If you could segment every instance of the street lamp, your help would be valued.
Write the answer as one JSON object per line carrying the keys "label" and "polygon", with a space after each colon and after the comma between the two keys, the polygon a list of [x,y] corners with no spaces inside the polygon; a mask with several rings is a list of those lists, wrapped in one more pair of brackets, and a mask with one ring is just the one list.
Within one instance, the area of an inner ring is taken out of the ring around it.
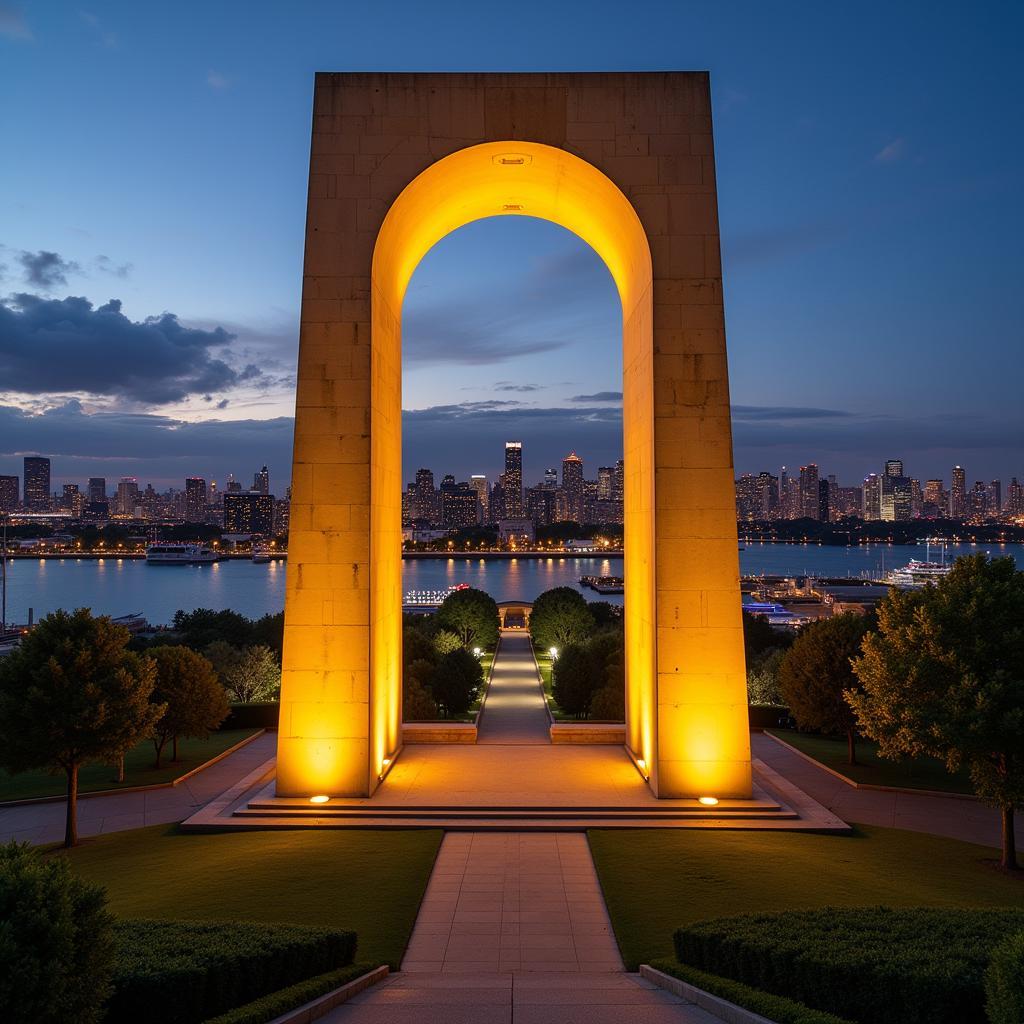
{"label": "street lamp", "polygon": [[558,656],[558,647],[552,646],[549,650],[549,654],[552,661],[556,660]]}
{"label": "street lamp", "polygon": [[482,649],[478,646],[473,648],[473,654],[478,660],[482,654]]}

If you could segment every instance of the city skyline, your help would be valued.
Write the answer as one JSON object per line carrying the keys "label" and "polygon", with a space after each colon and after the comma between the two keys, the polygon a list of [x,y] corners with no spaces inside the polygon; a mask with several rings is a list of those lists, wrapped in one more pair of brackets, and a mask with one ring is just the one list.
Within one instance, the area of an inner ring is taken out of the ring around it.
{"label": "city skyline", "polygon": [[[524,5],[522,17],[542,17],[547,31],[525,52],[518,39],[495,34],[473,42],[473,66],[543,68],[634,67],[709,66],[713,93],[737,473],[817,459],[848,479],[862,479],[880,450],[895,446],[928,477],[959,461],[986,479],[1008,475],[1024,429],[1014,375],[997,372],[1015,359],[1021,312],[1013,269],[1024,209],[1015,185],[1022,172],[1024,141],[1003,128],[1024,69],[1011,57],[1021,11],[959,19],[909,6],[879,12],[737,4],[730,11],[651,3],[662,33],[639,32],[614,4]],[[314,67],[363,67],[378,43],[391,70],[422,66],[425,45],[439,68],[465,65],[465,25],[457,3],[436,12],[398,3],[407,32],[400,40],[383,10],[253,11],[242,25],[223,10],[206,11],[200,40],[185,19],[160,19],[144,7],[111,1],[100,20],[32,3],[0,30],[0,75],[20,97],[9,113],[9,135],[34,139],[5,163],[0,198],[0,472],[15,472],[22,454],[47,454],[61,475],[82,480],[109,469],[169,484],[203,461],[208,477],[222,478],[236,465],[266,460],[278,479],[289,469],[311,74]],[[521,436],[543,466],[574,444],[611,463],[620,448],[618,306],[606,270],[592,252],[560,228],[524,217],[480,221],[442,240],[416,271],[405,310],[406,474],[439,452],[458,476],[498,470],[489,453],[506,436]],[[169,127],[168,145],[140,146],[135,128],[152,120]],[[877,74],[863,77],[863,52],[874,53]],[[96,145],[95,124],[120,126]],[[76,174],[66,174],[67,152],[75,153]]]}

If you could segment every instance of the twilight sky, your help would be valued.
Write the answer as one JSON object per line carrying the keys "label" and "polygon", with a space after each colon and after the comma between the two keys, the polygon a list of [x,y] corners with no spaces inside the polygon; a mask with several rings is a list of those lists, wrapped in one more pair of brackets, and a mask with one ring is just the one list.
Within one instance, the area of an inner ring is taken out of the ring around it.
{"label": "twilight sky", "polygon": [[[280,492],[288,475],[313,71],[319,70],[711,70],[737,473],[813,461],[848,483],[900,456],[913,476],[949,476],[953,462],[965,464],[969,479],[1024,476],[1022,236],[1024,232],[1024,64],[1018,59],[1024,16],[1020,3],[860,3],[525,2],[498,8],[476,2],[138,4],[0,1],[0,472],[21,472],[21,455],[39,452],[54,459],[54,484],[98,474],[180,485],[185,474],[246,480],[265,461]],[[416,271],[404,307],[406,471],[498,472],[505,437],[523,438],[527,482],[576,447],[589,473],[618,457],[621,446],[619,304],[604,264],[575,236],[542,221],[507,217],[473,223],[439,243]]]}

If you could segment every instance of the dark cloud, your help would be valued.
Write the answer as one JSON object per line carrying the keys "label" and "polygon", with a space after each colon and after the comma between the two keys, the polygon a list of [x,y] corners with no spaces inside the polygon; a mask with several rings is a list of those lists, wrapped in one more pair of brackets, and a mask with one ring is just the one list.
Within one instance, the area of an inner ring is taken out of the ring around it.
{"label": "dark cloud", "polygon": [[732,405],[732,416],[734,420],[769,421],[789,421],[793,420],[849,418],[855,414],[840,410],[804,407],[764,406]]}
{"label": "dark cloud", "polygon": [[502,381],[496,383],[493,387],[494,391],[504,392],[529,393],[544,390],[544,385],[530,384],[518,384],[506,381]]}
{"label": "dark cloud", "polygon": [[80,268],[74,261],[66,260],[54,251],[40,250],[34,253],[23,250],[17,257],[24,270],[26,281],[33,286],[48,290],[57,285],[67,285],[67,275],[77,273]]}
{"label": "dark cloud", "polygon": [[11,406],[0,406],[0,472],[21,472],[21,455],[36,452],[53,458],[54,481],[97,475],[112,476],[135,475],[144,480],[180,480],[192,474],[221,479],[230,471],[241,477],[253,467],[268,463],[278,481],[290,477],[293,422],[289,416],[263,420],[206,420],[193,423],[161,415],[122,413],[86,413],[78,400],[71,400],[37,415]]}
{"label": "dark cloud", "polygon": [[103,273],[122,279],[127,278],[132,270],[132,264],[126,263],[118,265],[107,256],[101,254],[96,256],[94,262],[97,270]]}
{"label": "dark cloud", "polygon": [[0,304],[0,381],[7,392],[30,394],[81,393],[116,397],[156,405],[179,401],[191,395],[215,394],[247,382],[262,382],[262,373],[253,363],[238,369],[212,352],[225,349],[235,338],[221,327],[207,330],[183,326],[172,312],[134,322],[121,313],[121,302],[115,299],[95,309],[86,298],[46,299],[35,295],[19,293]]}
{"label": "dark cloud", "polygon": [[621,402],[623,397],[622,391],[605,391],[587,395],[580,395],[574,396],[569,400],[574,403],[591,403],[614,402]]}

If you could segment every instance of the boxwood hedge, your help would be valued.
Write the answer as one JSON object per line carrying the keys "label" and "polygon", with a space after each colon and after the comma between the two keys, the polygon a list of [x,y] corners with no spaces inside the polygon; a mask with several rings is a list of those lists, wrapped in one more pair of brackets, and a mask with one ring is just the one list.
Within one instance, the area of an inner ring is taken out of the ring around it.
{"label": "boxwood hedge", "polygon": [[974,910],[862,908],[828,908],[749,915],[699,922],[679,929],[674,936],[678,961],[862,1024],[982,1024],[985,1020],[983,978],[994,948],[1024,926],[1024,912],[1013,910]]}
{"label": "boxwood hedge", "polygon": [[109,1024],[127,1024],[145,1020],[149,1024],[195,1024],[312,977],[352,963],[356,947],[356,934],[339,930],[271,924],[158,920],[123,920],[116,925],[117,958],[106,1020]]}

